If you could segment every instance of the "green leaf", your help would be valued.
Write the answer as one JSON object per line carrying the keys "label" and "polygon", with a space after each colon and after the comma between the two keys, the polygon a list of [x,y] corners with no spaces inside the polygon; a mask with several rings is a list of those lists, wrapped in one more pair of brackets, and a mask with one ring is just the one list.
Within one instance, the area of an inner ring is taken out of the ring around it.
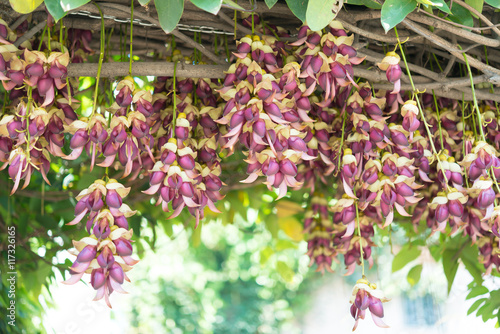
{"label": "green leaf", "polygon": [[467,299],[471,299],[480,295],[482,295],[488,293],[489,293],[489,291],[486,287],[482,286],[479,286],[472,288],[466,298]]}
{"label": "green leaf", "polygon": [[417,4],[417,0],[387,0],[383,4],[381,12],[381,22],[384,29],[387,32],[398,24],[410,13],[416,8]]}
{"label": "green leaf", "polygon": [[194,5],[203,10],[212,14],[216,15],[219,11],[221,7],[222,3],[222,0],[190,0]]}
{"label": "green leaf", "polygon": [[303,22],[306,21],[306,14],[308,6],[308,0],[286,0],[288,6],[292,13]]}
{"label": "green leaf", "polygon": [[242,11],[245,11],[246,9],[240,6],[236,3],[231,0],[223,0],[222,3],[233,8],[234,9]]}
{"label": "green leaf", "polygon": [[60,0],[60,4],[63,10],[66,11],[66,12],[84,5],[85,4],[91,1],[89,0]]}
{"label": "green leaf", "polygon": [[23,14],[27,14],[32,12],[44,1],[42,0],[10,0],[11,7],[17,12]]}
{"label": "green leaf", "polygon": [[332,10],[333,5],[336,3],[336,0],[309,0],[306,13],[306,21],[309,27],[313,31],[319,31],[325,27],[333,20],[335,16]]}
{"label": "green leaf", "polygon": [[281,276],[286,282],[292,282],[295,273],[294,272],[285,262],[281,261],[277,261],[277,266],[276,268],[278,272]]}
{"label": "green leaf", "polygon": [[265,2],[269,9],[270,9],[276,4],[278,0],[265,0]]}
{"label": "green leaf", "polygon": [[138,0],[139,2],[142,6],[146,6],[151,0]]}
{"label": "green leaf", "polygon": [[407,280],[411,286],[412,286],[416,285],[419,281],[421,277],[421,274],[423,267],[420,263],[419,265],[417,265],[410,270],[407,276]]}
{"label": "green leaf", "polygon": [[425,5],[429,5],[438,9],[446,13],[451,14],[451,12],[449,6],[443,1],[445,0],[416,0],[419,2],[424,4]]}
{"label": "green leaf", "polygon": [[[480,13],[482,12],[484,3],[484,0],[465,0],[465,3],[469,5],[475,9]],[[475,14],[471,14],[474,15],[476,18],[476,15]]]}
{"label": "green leaf", "polygon": [[376,9],[381,9],[382,6],[378,3],[372,0],[348,0],[344,3],[355,5],[358,5],[365,6],[369,8]]}
{"label": "green leaf", "polygon": [[485,267],[478,263],[477,256],[478,253],[477,246],[468,246],[470,247],[465,247],[460,255],[462,261],[466,268],[473,277],[475,282],[479,285],[481,285],[483,281],[482,274]]}
{"label": "green leaf", "polygon": [[467,313],[467,315],[469,315],[473,313],[481,304],[487,300],[487,298],[483,298],[476,300],[469,309]]}
{"label": "green leaf", "polygon": [[60,0],[45,0],[44,2],[47,9],[52,16],[56,22],[66,15],[66,14],[63,8],[62,8]]}
{"label": "green leaf", "polygon": [[159,20],[162,28],[166,33],[169,33],[175,29],[182,15],[184,8],[184,0],[155,0],[155,4],[158,15]]}
{"label": "green leaf", "polygon": [[474,23],[472,15],[471,15],[470,11],[455,3],[454,4],[451,10],[453,15],[448,16],[447,19],[448,19],[456,23],[472,27]]}
{"label": "green leaf", "polygon": [[500,8],[500,0],[486,0],[485,2],[491,6],[496,8]]}
{"label": "green leaf", "polygon": [[407,265],[407,264],[416,259],[420,256],[421,252],[421,250],[415,246],[410,248],[410,246],[409,245],[405,245],[394,258],[392,265],[392,271],[395,272],[401,269]]}
{"label": "green leaf", "polygon": [[457,271],[459,264],[456,258],[456,253],[459,251],[456,249],[448,249],[444,251],[442,260],[443,262],[443,266],[444,272],[448,282],[448,294],[449,294]]}

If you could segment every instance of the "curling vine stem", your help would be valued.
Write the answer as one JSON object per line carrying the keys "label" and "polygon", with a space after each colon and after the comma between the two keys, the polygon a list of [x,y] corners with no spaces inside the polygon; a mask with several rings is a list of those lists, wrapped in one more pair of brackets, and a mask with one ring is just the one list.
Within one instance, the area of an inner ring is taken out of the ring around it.
{"label": "curling vine stem", "polygon": [[363,240],[363,239],[361,235],[360,221],[359,217],[359,213],[358,204],[356,200],[355,202],[356,216],[356,221],[359,239],[360,251],[360,256],[362,271],[362,275],[364,278],[365,274],[364,257],[363,244],[362,246]]}
{"label": "curling vine stem", "polygon": [[134,4],[134,0],[131,0],[131,9],[130,36],[130,45],[129,58],[130,56],[129,65],[129,75],[133,74],[132,73],[133,53],[133,24]]}
{"label": "curling vine stem", "polygon": [[104,57],[105,45],[105,30],[104,19],[102,11],[100,7],[97,3],[93,3],[98,9],[99,12],[101,16],[101,34],[100,39],[101,37],[100,46],[100,51],[98,69],[95,86],[94,99],[94,100],[93,108],[90,119],[94,115],[97,107],[97,102],[99,83],[102,66],[103,61]]}
{"label": "curling vine stem", "polygon": [[441,170],[443,177],[445,186],[447,190],[449,189],[448,180],[446,176],[445,171],[438,154],[433,141],[433,137],[428,124],[425,118],[421,104],[417,94],[418,93],[413,82],[412,77],[401,42],[398,35],[397,29],[398,28],[394,27],[395,34],[397,39],[399,48],[407,71],[408,78],[412,87],[413,92],[419,111],[421,117],[425,127],[433,153]]}
{"label": "curling vine stem", "polygon": [[[482,116],[478,105],[476,96],[472,73],[468,60],[467,56],[465,52],[463,52],[464,60],[466,65],[470,80],[471,84],[471,89],[473,98],[474,108],[475,110],[482,141],[486,142],[486,138],[484,133],[483,126]],[[488,170],[488,175],[495,185],[498,193],[500,193],[500,187],[496,179],[494,172],[494,168],[495,167],[491,166],[489,172]],[[495,207],[498,206],[498,202],[496,196],[494,201]],[[462,49],[460,45],[457,45],[459,49]]]}

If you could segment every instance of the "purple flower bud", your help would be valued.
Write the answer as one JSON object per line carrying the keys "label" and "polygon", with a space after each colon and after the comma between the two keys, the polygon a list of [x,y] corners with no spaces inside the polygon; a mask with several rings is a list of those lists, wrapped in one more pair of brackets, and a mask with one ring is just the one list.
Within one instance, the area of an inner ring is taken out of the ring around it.
{"label": "purple flower bud", "polygon": [[16,71],[11,70],[7,71],[7,77],[8,77],[18,86],[22,85],[24,80],[25,76],[21,71]]}
{"label": "purple flower bud", "polygon": [[476,163],[476,161],[472,162],[469,168],[469,178],[473,181],[480,177],[483,174],[484,170],[484,169],[479,168]]}
{"label": "purple flower bud", "polygon": [[277,64],[276,57],[271,53],[265,53],[264,56],[263,62],[268,65],[275,65]]}
{"label": "purple flower bud", "polygon": [[[175,135],[178,139],[183,140],[187,139],[189,136],[189,128],[186,127],[176,126],[175,131]],[[133,133],[136,137],[140,138],[142,138],[134,134],[134,127],[132,130],[132,135]]]}
{"label": "purple flower bud", "polygon": [[400,79],[402,74],[402,71],[400,66],[398,65],[392,65],[390,66],[389,66],[386,72],[386,76],[389,82],[394,83]]}
{"label": "purple flower bud", "polygon": [[188,182],[183,182],[179,189],[179,193],[184,196],[191,198],[194,197],[194,189],[192,183]]}
{"label": "purple flower bud", "polygon": [[378,105],[374,103],[367,103],[365,106],[365,110],[368,114],[368,115],[372,117],[375,116],[382,116],[382,111]]}
{"label": "purple flower bud", "polygon": [[302,139],[299,137],[293,136],[288,139],[288,144],[290,148],[296,151],[301,152],[307,152],[307,146],[303,139]]}
{"label": "purple flower bud", "polygon": [[55,79],[62,79],[66,78],[67,72],[67,68],[61,65],[60,66],[54,65],[52,65],[48,72],[49,76]]}
{"label": "purple flower bud", "polygon": [[406,147],[409,146],[408,138],[401,132],[397,131],[393,131],[391,132],[392,136],[392,141],[397,145]]}
{"label": "purple flower bud", "polygon": [[121,256],[129,256],[131,255],[133,251],[132,246],[130,241],[123,238],[119,238],[113,241],[115,243],[117,254]]}
{"label": "purple flower bud", "polygon": [[128,87],[123,87],[119,92],[116,97],[115,100],[117,104],[121,107],[125,107],[130,106],[133,100],[130,90]]}
{"label": "purple flower bud", "polygon": [[279,170],[280,168],[279,164],[274,160],[269,160],[269,163],[264,163],[262,166],[262,171],[264,175],[269,176],[275,175]]}
{"label": "purple flower bud", "polygon": [[115,281],[120,284],[122,284],[124,281],[124,273],[122,267],[117,263],[113,263],[113,264],[110,270],[109,271],[109,276]]}
{"label": "purple flower bud", "polygon": [[318,55],[319,56],[315,56],[311,59],[311,63],[310,63],[313,73],[317,73],[320,71],[321,67],[323,64],[323,59]]}
{"label": "purple flower bud", "polygon": [[278,106],[274,103],[264,103],[263,106],[264,111],[269,114],[279,118],[283,118],[281,117],[283,116]]}
{"label": "purple flower bud", "polygon": [[76,261],[80,262],[81,263],[88,262],[92,261],[95,257],[97,253],[96,246],[86,245],[78,255]]}
{"label": "purple flower bud", "polygon": [[97,261],[99,265],[103,268],[108,268],[114,264],[115,262],[114,256],[107,246],[105,246],[103,250],[99,255],[97,258]]}
{"label": "purple flower bud", "polygon": [[236,74],[234,73],[228,73],[230,74],[226,74],[223,85],[226,87],[232,86],[237,79]]}
{"label": "purple flower bud", "polygon": [[368,308],[369,306],[369,296],[364,289],[359,289],[356,295],[354,305],[355,303],[356,307],[362,310],[364,310]]}
{"label": "purple flower bud", "polygon": [[371,313],[380,318],[384,317],[384,312],[382,303],[380,299],[370,296],[370,298],[369,309]]}
{"label": "purple flower bud", "polygon": [[34,63],[26,66],[25,72],[31,77],[40,77],[44,74],[44,70],[42,65],[38,63]]}
{"label": "purple flower bud", "polygon": [[449,212],[448,207],[446,204],[439,204],[436,209],[435,212],[435,218],[438,223],[439,223],[443,222],[447,220],[449,216]]}
{"label": "purple flower bud", "polygon": [[122,204],[122,199],[120,195],[114,189],[110,189],[107,191],[106,198],[106,203],[109,207],[116,208],[120,208]]}
{"label": "purple flower bud", "polygon": [[266,132],[266,125],[264,121],[260,119],[254,123],[252,127],[254,132],[259,136],[262,138],[265,136]]}
{"label": "purple flower bud", "polygon": [[279,187],[284,180],[284,176],[282,172],[279,172],[275,174],[275,179],[273,185],[275,188],[279,188]]}
{"label": "purple flower bud", "polygon": [[104,270],[101,268],[97,269],[94,269],[91,274],[91,283],[92,287],[96,290],[100,288],[104,285],[106,278],[104,274]]}
{"label": "purple flower bud", "polygon": [[356,216],[355,209],[355,208],[351,206],[349,207],[344,209],[341,213],[341,221],[344,225],[348,225],[348,224],[353,222]]}
{"label": "purple flower bud", "polygon": [[249,53],[251,50],[251,45],[245,42],[241,42],[243,43],[239,43],[237,47],[238,53]]}
{"label": "purple flower bud", "polygon": [[346,77],[346,70],[343,65],[337,62],[335,62],[330,65],[331,67],[331,71],[332,75],[336,78],[343,79]]}
{"label": "purple flower bud", "polygon": [[380,129],[376,128],[371,128],[370,133],[370,140],[374,142],[375,143],[381,142],[384,138],[384,134],[383,133]]}
{"label": "purple flower bud", "polygon": [[485,209],[490,206],[494,202],[495,198],[495,194],[494,190],[491,187],[489,188],[481,191],[477,199],[477,204],[480,209]]}
{"label": "purple flower bud", "polygon": [[303,110],[311,110],[311,105],[308,97],[302,97],[296,101],[297,107]]}
{"label": "purple flower bud", "polygon": [[356,57],[357,53],[356,49],[350,45],[342,44],[338,47],[340,53],[345,56],[352,57],[350,58]]}
{"label": "purple flower bud", "polygon": [[180,157],[178,160],[179,165],[183,168],[187,170],[191,170],[194,168],[195,164],[194,158],[190,155],[187,155]]}
{"label": "purple flower bud", "polygon": [[71,149],[75,149],[83,146],[88,142],[89,138],[89,136],[86,130],[87,129],[78,129],[73,136],[70,141],[70,147]]}
{"label": "purple flower bud", "polygon": [[451,215],[459,218],[463,216],[464,212],[464,208],[461,202],[457,200],[451,200],[448,202],[448,206],[449,212]]}
{"label": "purple flower bud", "polygon": [[413,196],[414,194],[414,192],[412,188],[405,183],[399,183],[395,185],[396,192],[402,196],[407,197]]}
{"label": "purple flower bud", "polygon": [[291,176],[296,176],[297,174],[297,166],[289,160],[287,159],[283,159],[285,160],[280,161],[280,170],[283,174]]}
{"label": "purple flower bud", "polygon": [[307,38],[308,43],[312,44],[313,45],[317,45],[321,40],[321,36],[317,33],[312,33],[314,34],[310,34]]}
{"label": "purple flower bud", "polygon": [[125,216],[117,216],[119,217],[114,217],[114,221],[115,225],[121,228],[127,229],[127,231],[129,227],[128,222]]}
{"label": "purple flower bud", "polygon": [[20,121],[11,121],[11,122],[7,124],[7,129],[9,133],[10,138],[17,138],[19,135],[20,131],[22,131],[22,122]]}

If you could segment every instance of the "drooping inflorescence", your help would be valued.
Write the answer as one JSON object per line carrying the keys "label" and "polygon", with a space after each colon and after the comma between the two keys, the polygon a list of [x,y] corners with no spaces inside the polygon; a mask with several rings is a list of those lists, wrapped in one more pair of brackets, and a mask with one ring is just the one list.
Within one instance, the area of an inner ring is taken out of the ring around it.
{"label": "drooping inflorescence", "polygon": [[[300,27],[295,41],[282,28],[260,24],[257,33],[237,40],[234,60],[222,80],[201,78],[157,77],[152,88],[137,84],[131,75],[111,83],[110,93],[100,94],[98,85],[92,111],[82,110],[74,97],[75,87],[67,77],[68,64],[81,62],[93,51],[89,45],[92,37],[89,31],[69,29],[65,45],[48,38],[33,38],[16,47],[17,34],[0,21],[0,77],[7,98],[0,122],[0,160],[13,182],[12,193],[29,185],[33,173],[39,172],[48,185],[52,160],[80,161],[92,170],[101,167],[104,175],[77,196],[74,225],[85,218],[88,237],[74,242],[76,259],[70,270],[71,276],[67,283],[76,283],[88,272],[97,299],[104,297],[109,306],[109,295],[114,291],[123,292],[122,284],[136,261],[132,257],[132,232],[126,219],[136,212],[121,201],[131,192],[128,183],[146,179],[150,187],[131,189],[151,198],[173,219],[185,211],[195,218],[195,228],[205,216],[206,209],[219,213],[218,202],[224,198],[224,157],[242,150],[247,177],[242,182],[252,184],[262,182],[281,199],[293,191],[302,191],[306,208],[303,225],[311,265],[315,264],[318,272],[332,271],[332,263],[342,261],[349,275],[366,262],[372,267],[375,231],[402,222],[426,227],[431,235],[437,233],[464,234],[479,247],[478,257],[487,272],[500,269],[500,207],[497,202],[500,174],[499,113],[496,105],[484,100],[478,108],[427,93],[401,90],[401,56],[394,50],[376,64],[393,86],[391,91],[372,89],[371,83],[357,79],[354,71],[364,60],[355,48],[354,37],[336,20],[321,31],[313,31],[306,25]],[[351,312],[357,323],[369,308],[377,325],[384,327],[382,303],[388,300],[363,277],[354,287]],[[187,59],[175,48],[170,59],[174,64],[199,62],[198,57]],[[243,25],[252,24],[247,17]],[[124,179],[119,184],[113,177]],[[256,15],[252,22],[261,22]]]}

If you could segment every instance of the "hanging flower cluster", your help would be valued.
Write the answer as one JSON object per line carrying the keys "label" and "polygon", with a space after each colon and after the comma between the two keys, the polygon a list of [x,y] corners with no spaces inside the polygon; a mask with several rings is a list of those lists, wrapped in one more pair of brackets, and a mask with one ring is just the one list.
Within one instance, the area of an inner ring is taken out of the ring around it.
{"label": "hanging flower cluster", "polygon": [[136,213],[121,201],[130,193],[130,188],[126,188],[115,180],[111,179],[106,182],[98,179],[76,197],[78,201],[75,208],[75,219],[69,225],[77,224],[87,215],[86,230],[90,235],[78,241],[73,241],[76,259],[70,269],[71,278],[63,283],[68,284],[74,284],[80,280],[85,273],[90,274],[92,287],[97,291],[94,300],[104,298],[108,306],[111,307],[109,297],[113,291],[125,293],[122,287],[124,280],[130,281],[126,274],[138,261],[131,257],[133,251],[131,243],[132,229],[129,230],[127,219]]}

